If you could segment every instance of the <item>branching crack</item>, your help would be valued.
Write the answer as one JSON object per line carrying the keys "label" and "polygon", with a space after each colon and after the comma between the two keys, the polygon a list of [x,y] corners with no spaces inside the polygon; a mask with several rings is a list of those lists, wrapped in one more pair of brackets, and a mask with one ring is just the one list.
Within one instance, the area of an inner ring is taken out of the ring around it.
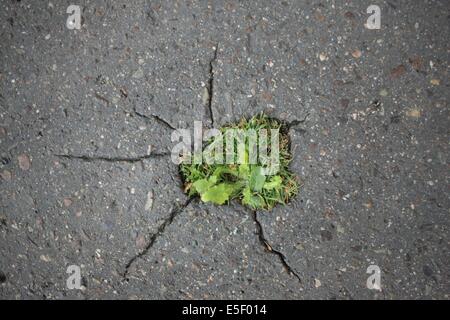
{"label": "branching crack", "polygon": [[170,156],[170,152],[163,152],[159,153],[153,152],[149,154],[133,157],[120,157],[98,156],[77,155],[67,154],[55,154],[54,156],[61,158],[65,158],[71,160],[80,160],[88,162],[98,161],[113,162],[126,162],[133,163],[141,161],[147,159],[162,157],[166,156]]}
{"label": "branching crack", "polygon": [[209,67],[208,74],[209,75],[208,82],[208,97],[207,106],[211,121],[211,127],[214,127],[214,116],[212,104],[213,103],[214,87],[214,63],[217,58],[217,54],[219,45],[218,42],[214,48],[214,53],[212,58],[209,63]]}
{"label": "branching crack", "polygon": [[285,256],[282,252],[278,251],[273,248],[265,237],[264,234],[263,228],[257,217],[257,211],[252,211],[252,216],[257,228],[257,234],[260,242],[264,247],[267,252],[274,254],[278,256],[280,261],[287,272],[297,278],[300,283],[302,285],[302,281],[300,277],[292,267],[288,264]]}
{"label": "branching crack", "polygon": [[182,213],[185,209],[191,202],[194,198],[189,198],[185,203],[180,206],[176,207],[172,210],[170,214],[157,229],[156,233],[152,234],[148,242],[143,250],[136,255],[132,257],[126,265],[125,270],[122,276],[124,280],[129,280],[127,278],[130,268],[137,260],[146,255],[156,242],[159,237],[164,234],[165,230],[173,221],[178,215]]}

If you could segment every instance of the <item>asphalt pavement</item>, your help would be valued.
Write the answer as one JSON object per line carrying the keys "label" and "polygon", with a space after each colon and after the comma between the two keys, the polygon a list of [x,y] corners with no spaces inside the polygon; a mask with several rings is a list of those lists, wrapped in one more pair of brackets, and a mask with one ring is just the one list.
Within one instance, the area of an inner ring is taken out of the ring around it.
{"label": "asphalt pavement", "polygon": [[[1,0],[0,5],[0,299],[448,299],[450,294],[449,143],[449,69],[450,1],[382,1],[231,1],[19,1]],[[300,193],[287,205],[255,213],[234,202],[225,206],[206,204],[185,195],[177,166],[170,160],[171,134],[175,128],[193,129],[194,121],[202,121],[206,129],[260,113],[298,124],[290,128],[292,160],[291,169],[301,180]],[[80,29],[69,29],[67,8],[72,4],[80,7]],[[367,9],[371,4],[380,7],[380,29],[371,29]],[[68,266],[80,268],[80,286],[70,287]],[[380,282],[367,286],[374,265]]]}

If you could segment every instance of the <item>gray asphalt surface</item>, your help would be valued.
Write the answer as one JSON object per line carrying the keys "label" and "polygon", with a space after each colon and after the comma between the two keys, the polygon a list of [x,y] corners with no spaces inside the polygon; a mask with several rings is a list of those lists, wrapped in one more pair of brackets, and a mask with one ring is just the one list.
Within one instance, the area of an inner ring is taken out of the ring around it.
{"label": "gray asphalt surface", "polygon": [[[0,299],[171,299],[448,299],[450,294],[449,181],[449,123],[448,94],[450,7],[449,1],[121,1],[1,1],[0,43]],[[306,120],[290,130],[294,160],[291,167],[303,183],[300,193],[289,205],[255,215],[237,204],[220,207],[187,200],[176,166],[169,160],[171,128],[192,127],[195,120],[216,126],[263,111],[286,121]],[[70,31],[66,26],[68,4],[81,5],[82,28]],[[381,30],[370,30],[364,27],[371,3],[381,6]],[[381,291],[366,288],[368,265],[377,265],[381,270]],[[69,265],[81,266],[82,288],[69,290],[66,285]]]}

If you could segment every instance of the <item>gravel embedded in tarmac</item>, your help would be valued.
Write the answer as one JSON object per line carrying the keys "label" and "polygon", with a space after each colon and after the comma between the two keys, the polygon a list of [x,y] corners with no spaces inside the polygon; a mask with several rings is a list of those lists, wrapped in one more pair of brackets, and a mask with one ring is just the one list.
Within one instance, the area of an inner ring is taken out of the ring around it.
{"label": "gravel embedded in tarmac", "polygon": [[[66,9],[73,1],[1,1],[0,58],[0,299],[448,299],[450,291],[449,182],[449,95],[449,1],[377,1],[381,14],[381,30],[366,29],[370,1],[331,0],[327,1],[79,1],[82,29],[68,29]],[[222,125],[263,111],[285,121],[300,121],[290,129],[294,159],[291,167],[303,183],[298,196],[286,206],[255,214],[233,202],[228,207],[205,204],[185,196],[177,166],[170,160],[171,134],[174,128],[193,128],[194,121],[203,121],[205,127]],[[380,267],[381,290],[367,289],[368,266]],[[81,288],[68,288],[68,266],[80,266]]]}

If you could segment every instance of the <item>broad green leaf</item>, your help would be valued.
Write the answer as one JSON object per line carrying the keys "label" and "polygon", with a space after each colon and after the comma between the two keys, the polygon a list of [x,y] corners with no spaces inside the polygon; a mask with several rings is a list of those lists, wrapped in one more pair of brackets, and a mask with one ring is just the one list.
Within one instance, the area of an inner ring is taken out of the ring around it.
{"label": "broad green leaf", "polygon": [[210,177],[209,176],[208,181],[209,185],[211,186],[216,184],[218,180],[218,176],[214,175]]}
{"label": "broad green leaf", "polygon": [[220,205],[225,203],[229,198],[233,191],[233,186],[231,185],[222,183],[212,187],[208,190],[205,192],[201,194],[201,200],[205,202],[212,202]]}
{"label": "broad green leaf", "polygon": [[211,176],[208,180],[206,179],[201,179],[193,183],[193,186],[198,193],[201,194],[202,194],[212,187],[212,186],[216,184],[217,180],[217,177],[213,176]]}
{"label": "broad green leaf", "polygon": [[280,176],[275,176],[271,177],[270,181],[264,183],[264,184],[263,188],[268,190],[275,189],[279,189],[281,186],[282,180]]}

